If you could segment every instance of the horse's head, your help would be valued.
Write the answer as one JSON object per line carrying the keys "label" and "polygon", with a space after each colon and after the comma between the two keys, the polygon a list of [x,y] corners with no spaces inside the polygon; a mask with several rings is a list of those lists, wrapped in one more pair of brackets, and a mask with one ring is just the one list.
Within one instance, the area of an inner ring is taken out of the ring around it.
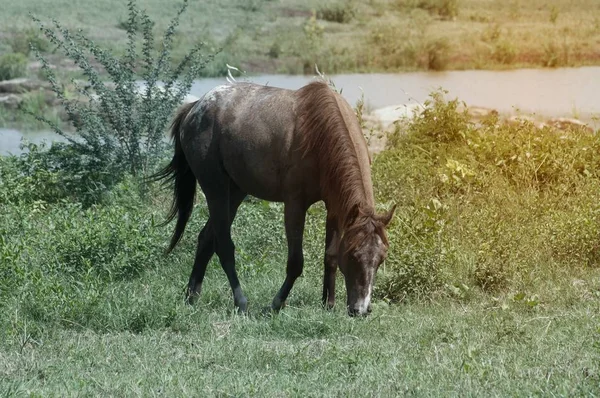
{"label": "horse's head", "polygon": [[352,316],[369,314],[370,310],[370,304],[376,272],[386,256],[389,244],[385,233],[385,227],[389,224],[395,209],[395,205],[391,210],[384,214],[359,215],[353,218],[351,224],[344,233],[340,242],[338,258],[339,267],[346,280],[348,314]]}

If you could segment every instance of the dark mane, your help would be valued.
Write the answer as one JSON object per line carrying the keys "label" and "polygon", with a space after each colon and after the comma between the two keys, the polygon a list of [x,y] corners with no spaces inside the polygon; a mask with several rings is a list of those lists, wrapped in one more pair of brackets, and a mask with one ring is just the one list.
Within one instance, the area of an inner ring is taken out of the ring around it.
{"label": "dark mane", "polygon": [[[374,210],[367,197],[358,156],[347,125],[334,93],[324,82],[314,82],[303,87],[297,91],[298,105],[297,109],[298,117],[297,129],[302,139],[300,149],[305,154],[312,153],[317,157],[320,174],[320,187],[327,205],[328,217],[336,217],[341,231],[351,233],[355,231],[369,229],[380,234],[383,240],[387,241],[383,232],[383,224],[377,222]],[[352,246],[360,244],[362,234],[352,234],[355,239],[351,239]]]}

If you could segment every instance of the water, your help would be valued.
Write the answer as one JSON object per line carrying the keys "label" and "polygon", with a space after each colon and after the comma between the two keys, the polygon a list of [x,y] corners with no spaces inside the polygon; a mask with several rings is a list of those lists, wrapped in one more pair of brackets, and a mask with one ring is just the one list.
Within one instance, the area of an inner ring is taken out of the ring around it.
{"label": "water", "polygon": [[[516,109],[526,114],[533,113],[545,117],[576,117],[592,124],[595,129],[599,127],[592,119],[600,113],[600,67],[584,67],[578,68],[543,69],[525,69],[505,71],[472,71],[422,72],[395,74],[349,74],[332,76],[337,88],[343,90],[342,95],[354,106],[363,91],[367,108],[376,109],[394,105],[421,103],[426,100],[430,92],[440,87],[449,91],[449,98],[457,97],[468,105],[492,108],[504,114],[514,113]],[[20,139],[24,137],[33,142],[61,139],[51,131],[25,133],[12,130],[0,129],[0,154],[19,153]],[[238,79],[285,88],[297,89],[314,79],[309,76],[269,75],[260,75]],[[214,87],[227,81],[223,78],[197,80],[192,87],[190,94],[199,97]]]}

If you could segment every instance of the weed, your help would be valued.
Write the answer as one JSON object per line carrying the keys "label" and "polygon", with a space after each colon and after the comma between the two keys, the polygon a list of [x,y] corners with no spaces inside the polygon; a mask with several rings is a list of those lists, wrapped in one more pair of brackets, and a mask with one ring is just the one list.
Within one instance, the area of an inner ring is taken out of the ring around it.
{"label": "weed", "polygon": [[438,16],[443,20],[450,20],[454,19],[458,16],[459,10],[459,0],[417,0],[416,3],[416,7],[426,10],[431,13]]}
{"label": "weed", "polygon": [[497,62],[501,64],[511,64],[515,60],[517,53],[515,48],[510,39],[503,39],[496,42],[493,47],[492,54],[492,58]]}
{"label": "weed", "polygon": [[13,35],[9,42],[13,52],[22,54],[28,56],[30,53],[32,47],[36,48],[42,52],[46,52],[50,50],[50,43],[42,37],[40,35],[38,31],[31,29],[25,29],[13,33]]}
{"label": "weed", "polygon": [[550,14],[549,19],[552,24],[556,24],[559,15],[559,11],[558,9],[554,4],[550,9]]}
{"label": "weed", "polygon": [[356,11],[353,0],[339,0],[333,3],[321,6],[318,10],[317,15],[318,18],[327,21],[341,23],[348,23],[355,17]]}
{"label": "weed", "polygon": [[8,80],[24,76],[26,72],[27,62],[26,56],[20,53],[7,53],[9,54],[0,55],[0,80]]}
{"label": "weed", "polygon": [[448,57],[447,53],[449,49],[449,45],[447,40],[443,38],[432,40],[426,42],[424,51],[426,55],[426,59],[427,69],[432,70],[438,71],[446,69],[448,61],[447,58]]}

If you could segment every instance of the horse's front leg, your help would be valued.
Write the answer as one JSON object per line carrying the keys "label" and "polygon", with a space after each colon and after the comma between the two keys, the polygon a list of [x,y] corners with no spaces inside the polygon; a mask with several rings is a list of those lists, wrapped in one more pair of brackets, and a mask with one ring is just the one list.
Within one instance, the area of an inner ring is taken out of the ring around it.
{"label": "horse's front leg", "polygon": [[272,303],[272,310],[277,312],[283,307],[296,279],[302,274],[303,268],[303,252],[302,248],[304,227],[305,223],[306,207],[302,203],[290,202],[286,202],[284,212],[286,236],[288,244],[288,256],[285,281],[278,292],[275,296]]}
{"label": "horse's front leg", "polygon": [[335,304],[335,282],[337,267],[337,258],[339,242],[338,241],[338,235],[336,229],[337,225],[335,219],[328,218],[326,224],[326,238],[324,262],[323,296],[322,297],[323,306],[329,309],[333,308]]}

